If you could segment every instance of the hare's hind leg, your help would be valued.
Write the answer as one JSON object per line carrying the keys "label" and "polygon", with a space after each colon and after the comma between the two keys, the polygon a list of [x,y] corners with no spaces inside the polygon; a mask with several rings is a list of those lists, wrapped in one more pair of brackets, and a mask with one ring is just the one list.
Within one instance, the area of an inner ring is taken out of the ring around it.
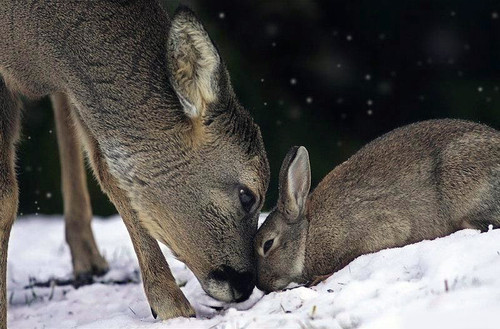
{"label": "hare's hind leg", "polygon": [[491,217],[487,217],[482,214],[477,214],[468,219],[463,221],[461,228],[466,229],[474,229],[479,230],[482,232],[487,232],[490,228],[495,229],[500,228],[500,214],[497,214],[496,218]]}
{"label": "hare's hind leg", "polygon": [[7,327],[6,306],[6,279],[7,253],[10,230],[16,216],[18,201],[18,188],[16,179],[14,166],[15,158],[15,149],[14,145],[18,135],[20,110],[20,104],[17,98],[8,90],[2,77],[0,75],[0,329],[4,329]]}
{"label": "hare's hind leg", "polygon": [[499,170],[497,183],[492,185],[491,188],[482,194],[481,202],[476,206],[474,210],[470,212],[462,222],[462,228],[468,228],[477,229],[483,232],[487,231],[491,228],[495,229],[500,228],[500,172]]}
{"label": "hare's hind leg", "polygon": [[84,165],[83,153],[71,115],[71,106],[64,94],[53,94],[52,100],[55,117],[60,155],[62,187],[64,202],[65,228],[66,240],[70,247],[75,278],[74,285],[78,286],[91,283],[93,275],[102,275],[108,271],[108,265],[106,261],[99,253],[91,227],[92,212],[88,190]]}

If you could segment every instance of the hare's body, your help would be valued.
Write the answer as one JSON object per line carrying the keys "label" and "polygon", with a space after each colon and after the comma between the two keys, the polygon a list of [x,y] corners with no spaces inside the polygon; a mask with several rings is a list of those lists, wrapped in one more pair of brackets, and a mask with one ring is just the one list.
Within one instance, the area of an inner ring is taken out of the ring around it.
{"label": "hare's body", "polygon": [[444,236],[461,229],[470,227],[486,230],[489,224],[500,225],[500,132],[485,126],[463,121],[449,120],[437,120],[413,124],[393,131],[370,143],[348,160],[329,173],[309,196],[306,216],[309,221],[308,236],[306,243],[305,272],[308,277],[334,272],[357,256],[390,247],[395,247],[423,240]]}
{"label": "hare's body", "polygon": [[98,250],[90,227],[91,211],[83,168],[82,145],[86,150],[96,178],[123,218],[131,237],[139,262],[146,295],[153,311],[163,319],[193,315],[194,311],[175,282],[156,240],[166,243],[193,271],[208,294],[225,301],[241,300],[249,296],[254,286],[254,260],[251,240],[257,229],[257,218],[267,187],[269,170],[260,132],[247,111],[240,106],[232,89],[229,76],[220,55],[202,25],[190,10],[182,8],[171,19],[156,0],[94,0],[90,1],[0,0],[0,329],[6,328],[6,286],[7,246],[11,227],[16,215],[18,194],[14,166],[15,144],[19,129],[20,105],[18,94],[35,97],[50,95],[54,104],[61,157],[67,240],[71,250],[76,281],[91,281],[92,276],[104,273],[108,267]]}
{"label": "hare's body", "polygon": [[[308,197],[303,212],[302,219],[287,225],[291,227],[303,222],[304,230],[298,252],[302,259],[296,261],[302,275],[291,278],[296,281],[309,281],[316,277],[333,273],[360,255],[391,247],[396,247],[426,239],[441,237],[464,228],[487,230],[489,225],[500,227],[500,132],[486,126],[465,121],[453,120],[434,120],[414,124],[397,129],[373,141],[328,174]],[[263,268],[279,250],[279,245],[259,258],[259,284],[269,289],[277,286],[264,281],[277,281]],[[270,222],[266,230],[267,220],[258,236],[257,246],[273,237],[268,234],[278,225]],[[289,280],[282,280],[280,287]]]}

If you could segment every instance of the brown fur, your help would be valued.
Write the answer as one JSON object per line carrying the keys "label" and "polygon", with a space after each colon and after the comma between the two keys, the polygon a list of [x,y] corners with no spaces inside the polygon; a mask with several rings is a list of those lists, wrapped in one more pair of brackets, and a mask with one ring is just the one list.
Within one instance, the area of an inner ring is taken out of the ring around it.
{"label": "brown fur", "polygon": [[[368,144],[352,157],[329,173],[309,196],[301,213],[290,212],[296,195],[307,195],[309,187],[287,193],[289,184],[286,174],[293,171],[292,180],[306,181],[309,174],[307,151],[303,148],[293,148],[283,163],[280,185],[280,197],[277,208],[269,216],[257,235],[255,245],[258,256],[258,285],[266,290],[279,290],[291,282],[306,282],[339,270],[359,255],[444,236],[464,228],[488,229],[488,224],[500,227],[500,133],[492,128],[471,122],[456,120],[433,120],[414,124],[397,129]],[[289,169],[295,161],[304,162],[302,171]],[[263,249],[264,243],[274,238],[273,244],[266,253]],[[297,264],[298,271],[292,273],[290,264]]]}
{"label": "brown fur", "polygon": [[11,228],[17,213],[18,193],[18,188],[15,176],[14,161],[14,145],[18,137],[18,133],[20,106],[18,99],[9,91],[0,76],[0,116],[2,119],[0,121],[0,222],[0,329],[6,328],[6,306],[7,302],[5,290],[6,290],[6,270],[8,246],[8,240]]}
{"label": "brown fur", "polygon": [[77,285],[84,284],[90,282],[92,273],[98,275],[107,272],[108,268],[107,262],[99,253],[91,228],[92,212],[84,167],[83,152],[74,123],[71,117],[71,108],[64,94],[54,94],[52,98],[60,156],[62,189],[64,197],[64,214],[66,223],[65,228],[66,241],[70,246],[72,257],[74,274]]}
{"label": "brown fur", "polygon": [[[170,19],[155,0],[127,1],[111,0],[87,1],[3,0],[0,13],[0,85],[0,275],[0,329],[6,326],[5,279],[7,242],[17,206],[17,187],[14,172],[14,145],[19,124],[18,92],[32,98],[52,94],[57,127],[62,169],[62,183],[65,201],[66,237],[71,249],[75,276],[85,282],[91,275],[105,272],[108,266],[98,251],[90,228],[91,210],[83,168],[81,146],[85,149],[97,179],[120,213],[128,229],[140,264],[146,295],[154,313],[165,319],[177,316],[191,316],[194,312],[177,286],[155,239],[167,244],[193,271],[209,295],[228,301],[246,298],[254,284],[254,262],[252,242],[269,178],[269,169],[259,129],[246,111],[238,103],[230,84],[230,78],[220,56],[204,28],[190,10],[182,8]],[[255,205],[247,214],[240,200],[241,189],[255,195]]]}

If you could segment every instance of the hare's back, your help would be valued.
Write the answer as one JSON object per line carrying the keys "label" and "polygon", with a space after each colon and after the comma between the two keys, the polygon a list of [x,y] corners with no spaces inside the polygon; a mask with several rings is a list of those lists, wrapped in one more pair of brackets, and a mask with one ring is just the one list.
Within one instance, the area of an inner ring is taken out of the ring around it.
{"label": "hare's back", "polygon": [[398,228],[412,230],[413,227],[427,227],[425,236],[443,235],[457,229],[457,224],[485,208],[495,208],[494,213],[498,213],[500,205],[500,132],[487,126],[467,121],[446,119],[425,121],[398,128],[369,143],[348,160],[336,168],[322,181],[311,195],[309,210],[319,218],[331,217],[349,228],[361,226],[370,227],[368,222],[396,223]]}

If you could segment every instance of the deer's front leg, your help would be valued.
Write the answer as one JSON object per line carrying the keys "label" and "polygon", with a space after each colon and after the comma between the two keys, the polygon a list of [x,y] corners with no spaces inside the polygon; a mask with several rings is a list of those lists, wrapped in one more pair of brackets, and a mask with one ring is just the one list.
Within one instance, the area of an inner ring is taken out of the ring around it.
{"label": "deer's front leg", "polygon": [[161,319],[167,319],[181,316],[186,317],[190,317],[196,314],[178,286],[161,251],[157,241],[151,237],[137,221],[137,217],[134,213],[131,217],[122,215],[132,240],[140,265],[144,288],[147,297],[153,314],[155,318],[159,315]]}
{"label": "deer's front leg", "polygon": [[0,329],[7,329],[7,321],[6,274],[8,245],[11,228],[17,213],[18,199],[18,187],[15,175],[14,156],[15,149],[14,144],[17,138],[19,126],[20,104],[17,98],[8,90],[2,77],[0,75]]}
{"label": "deer's front leg", "polygon": [[107,194],[117,209],[123,219],[131,238],[139,263],[145,292],[154,316],[158,315],[162,319],[167,319],[181,316],[186,317],[194,316],[195,312],[182,292],[176,283],[157,241],[151,237],[145,229],[140,223],[136,212],[131,206],[130,201],[125,192],[119,187],[115,178],[110,174],[106,162],[102,156],[97,142],[89,133],[81,121],[77,119],[78,124],[83,133],[86,138],[86,146],[88,151],[92,166],[102,188]]}

